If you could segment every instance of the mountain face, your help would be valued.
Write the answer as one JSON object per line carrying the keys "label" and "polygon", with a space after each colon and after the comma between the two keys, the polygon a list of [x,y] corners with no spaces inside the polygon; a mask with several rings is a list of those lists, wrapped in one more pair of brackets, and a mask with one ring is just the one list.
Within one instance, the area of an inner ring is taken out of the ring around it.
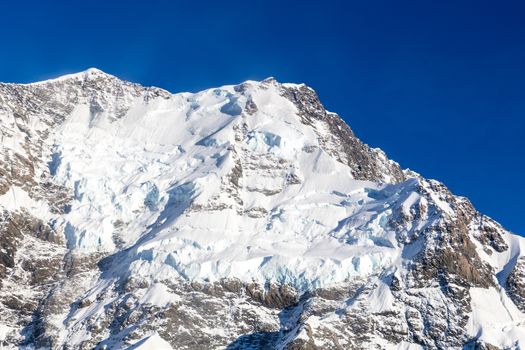
{"label": "mountain face", "polygon": [[305,85],[282,84],[271,78],[192,93],[171,93],[126,82],[95,69],[34,84],[0,84],[0,345],[8,349],[517,349],[525,345],[525,240],[504,230],[499,224],[478,212],[466,198],[454,196],[443,184],[399,167],[382,152],[361,142],[339,116],[325,110],[314,91]]}

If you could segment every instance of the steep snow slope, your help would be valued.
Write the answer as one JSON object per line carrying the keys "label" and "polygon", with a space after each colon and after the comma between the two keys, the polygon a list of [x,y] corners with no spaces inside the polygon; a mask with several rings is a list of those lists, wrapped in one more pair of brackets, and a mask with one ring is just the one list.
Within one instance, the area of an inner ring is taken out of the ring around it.
{"label": "steep snow slope", "polygon": [[[181,94],[144,103],[141,97],[132,102],[127,113],[117,121],[103,111],[93,113],[88,105],[79,105],[60,127],[53,140],[53,175],[59,185],[75,190],[70,213],[61,216],[69,248],[87,251],[112,251],[117,247],[127,247],[141,238],[129,255],[132,274],[216,281],[224,277],[287,283],[302,291],[314,287],[334,284],[355,276],[367,275],[392,264],[400,257],[394,232],[385,229],[392,212],[410,208],[420,198],[412,193],[417,180],[398,186],[355,180],[347,166],[330,157],[320,146],[316,132],[323,136],[329,132],[321,125],[304,125],[300,121],[294,104],[280,95],[277,84],[271,81],[266,83],[247,82],[241,95],[232,85],[195,94]],[[250,114],[241,115],[247,101],[258,109]]]}
{"label": "steep snow slope", "polygon": [[[476,211],[466,199],[453,196],[442,184],[401,169],[381,151],[362,144],[338,115],[325,111],[313,90],[303,85],[281,84],[272,79],[190,93],[175,94],[122,81],[95,69],[30,85],[0,84],[0,116],[2,131],[0,205],[4,211],[3,234],[0,340],[10,346],[92,348],[97,346],[143,348],[153,344],[178,348],[452,348],[494,346],[509,348],[525,345],[525,289],[521,281],[525,268],[522,260],[524,240],[503,230],[498,224]],[[18,295],[10,290],[22,282]],[[495,319],[490,315],[504,309]]]}

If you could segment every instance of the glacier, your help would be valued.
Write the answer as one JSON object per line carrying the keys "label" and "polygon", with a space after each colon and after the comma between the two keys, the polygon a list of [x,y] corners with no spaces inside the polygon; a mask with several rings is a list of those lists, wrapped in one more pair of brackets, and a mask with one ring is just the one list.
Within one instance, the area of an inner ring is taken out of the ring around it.
{"label": "glacier", "polygon": [[[215,281],[233,277],[248,281],[287,283],[303,292],[316,287],[325,287],[393,265],[401,257],[394,235],[374,218],[383,213],[386,205],[394,211],[416,202],[405,203],[414,185],[411,181],[401,188],[355,180],[346,168],[322,151],[310,126],[301,125],[295,106],[277,92],[278,85],[248,81],[242,94],[235,91],[235,86],[226,86],[193,94],[183,93],[145,103],[141,96],[130,102],[129,111],[116,121],[111,114],[82,104],[71,113],[50,142],[54,145],[49,165],[56,184],[77,190],[70,212],[62,217],[59,225],[69,226],[68,246],[81,251],[114,251],[118,240],[120,247],[132,247],[127,262],[131,274],[138,276],[162,274],[166,278]],[[221,183],[243,158],[261,157],[260,169],[254,168],[238,185]],[[277,177],[262,167],[273,158],[286,165]],[[255,114],[242,116],[237,110],[249,101],[259,107]],[[295,185],[286,183],[287,175],[300,179]],[[232,194],[217,193],[221,186],[228,187]],[[88,79],[97,72],[91,70],[85,73]],[[244,136],[240,136],[239,128],[247,128]],[[82,74],[72,79],[85,79]],[[265,212],[274,213],[266,218]]]}

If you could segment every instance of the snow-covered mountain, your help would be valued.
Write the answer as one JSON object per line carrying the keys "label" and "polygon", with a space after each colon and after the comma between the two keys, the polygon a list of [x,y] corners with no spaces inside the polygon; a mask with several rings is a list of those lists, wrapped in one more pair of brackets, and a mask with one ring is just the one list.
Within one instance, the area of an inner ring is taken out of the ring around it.
{"label": "snow-covered mountain", "polygon": [[363,144],[336,114],[326,111],[312,89],[304,85],[282,84],[271,78],[192,93],[175,94],[126,82],[95,69],[34,84],[0,84],[0,345],[7,348],[104,349],[515,349],[525,346],[525,240],[504,230],[499,224],[476,211],[466,198],[454,196],[439,182],[426,179],[388,159],[382,151]]}

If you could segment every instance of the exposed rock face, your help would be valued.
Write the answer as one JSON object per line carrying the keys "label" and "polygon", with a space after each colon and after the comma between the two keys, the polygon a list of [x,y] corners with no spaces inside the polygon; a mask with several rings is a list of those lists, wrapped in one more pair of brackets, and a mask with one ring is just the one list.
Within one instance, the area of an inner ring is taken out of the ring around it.
{"label": "exposed rock face", "polygon": [[507,292],[516,305],[520,310],[525,312],[525,257],[520,257],[513,268],[507,279],[507,284],[506,286]]}
{"label": "exposed rock face", "polygon": [[522,239],[505,231],[500,225],[476,211],[467,199],[455,196],[442,184],[401,168],[381,151],[362,143],[338,115],[326,111],[313,90],[303,85],[281,84],[273,79],[208,90],[195,94],[171,94],[163,90],[125,82],[92,68],[82,73],[30,85],[0,84],[0,346],[61,349],[124,348],[141,344],[154,333],[176,349],[392,349],[480,349],[517,348],[525,346],[525,262]]}
{"label": "exposed rock face", "polygon": [[[66,251],[62,243],[61,238],[51,227],[24,211],[11,213],[4,211],[0,223],[0,235],[2,251],[0,257],[1,288],[0,293],[0,318],[3,326],[29,329],[34,316],[38,312],[39,306],[45,299],[59,279],[62,272],[62,260]],[[7,345],[18,343],[16,335],[9,335],[3,342]]]}
{"label": "exposed rock face", "polygon": [[308,125],[319,126],[318,121],[328,133],[318,134],[319,140],[322,148],[329,154],[341,162],[349,166],[355,179],[380,182],[399,183],[407,178],[397,163],[387,159],[385,154],[380,149],[373,149],[364,144],[356,137],[350,128],[337,114],[326,111],[319,100],[317,95],[314,90],[304,85],[289,87],[283,86],[282,91],[283,95],[291,101],[297,106],[302,122]]}

